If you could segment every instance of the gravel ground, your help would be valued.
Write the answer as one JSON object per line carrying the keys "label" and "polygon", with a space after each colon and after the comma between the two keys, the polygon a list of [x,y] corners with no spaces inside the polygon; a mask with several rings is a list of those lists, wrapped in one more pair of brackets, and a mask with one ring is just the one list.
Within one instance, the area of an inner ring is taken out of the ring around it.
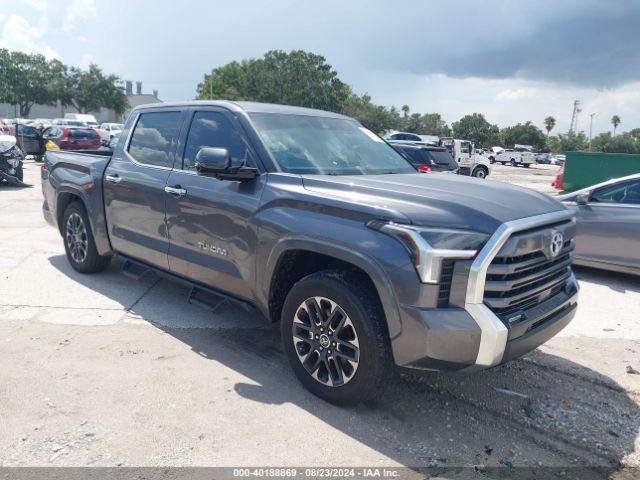
{"label": "gravel ground", "polygon": [[[119,274],[116,261],[107,272],[89,276],[78,275],[65,261],[61,237],[42,220],[38,165],[26,162],[26,179],[35,185],[34,189],[0,187],[0,274],[0,466],[208,466],[269,465],[454,467],[461,466],[551,466],[563,469],[584,465],[613,468],[612,478],[631,478],[631,469],[640,466],[640,279],[592,270],[577,270],[582,289],[580,310],[571,325],[557,337],[518,361],[474,375],[402,374],[391,387],[388,395],[371,404],[348,409],[332,407],[307,393],[294,378],[283,355],[276,330],[248,312],[231,307],[217,315],[186,303],[186,289],[150,277],[138,282]],[[548,191],[556,167],[541,166],[529,169],[496,166],[491,178]]]}

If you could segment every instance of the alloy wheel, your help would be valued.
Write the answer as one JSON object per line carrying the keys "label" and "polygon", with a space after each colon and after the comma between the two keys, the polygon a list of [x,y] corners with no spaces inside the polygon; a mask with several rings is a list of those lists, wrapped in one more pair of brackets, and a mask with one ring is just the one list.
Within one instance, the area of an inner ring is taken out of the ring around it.
{"label": "alloy wheel", "polygon": [[309,375],[325,386],[336,387],[346,384],[353,378],[358,367],[360,354],[357,332],[351,320],[342,307],[328,298],[315,296],[307,299],[301,303],[296,312],[292,327],[292,335],[295,349],[299,360]]}
{"label": "alloy wheel", "polygon": [[66,227],[66,240],[69,251],[72,258],[76,263],[82,263],[86,259],[88,248],[88,238],[86,229],[82,218],[79,214],[74,212],[68,217]]}

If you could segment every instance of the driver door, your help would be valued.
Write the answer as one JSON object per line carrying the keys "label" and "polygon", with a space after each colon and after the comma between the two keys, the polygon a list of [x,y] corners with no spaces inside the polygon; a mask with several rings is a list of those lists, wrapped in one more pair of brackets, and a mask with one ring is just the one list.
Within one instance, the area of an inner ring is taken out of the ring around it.
{"label": "driver door", "polygon": [[169,265],[171,272],[194,281],[229,293],[240,298],[251,299],[255,276],[255,253],[258,241],[255,215],[260,205],[260,199],[267,176],[263,174],[248,182],[222,180],[197,174],[195,170],[195,158],[199,150],[204,147],[226,148],[233,159],[244,159],[248,165],[260,168],[255,162],[256,157],[249,147],[241,127],[233,115],[224,108],[210,107],[192,110],[181,137],[182,148],[176,161],[176,168],[170,173],[167,184],[172,194],[166,195],[166,217],[169,241]]}

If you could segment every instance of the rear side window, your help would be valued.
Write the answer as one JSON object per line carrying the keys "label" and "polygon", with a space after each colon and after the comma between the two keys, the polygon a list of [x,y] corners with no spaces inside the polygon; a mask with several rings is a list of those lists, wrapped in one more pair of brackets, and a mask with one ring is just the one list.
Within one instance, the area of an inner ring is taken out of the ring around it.
{"label": "rear side window", "polygon": [[232,159],[245,159],[247,151],[245,143],[232,123],[223,113],[206,111],[195,112],[191,125],[186,143],[184,154],[183,169],[187,170],[191,170],[195,169],[195,159],[198,152],[201,148],[206,147],[226,148],[229,154]]}
{"label": "rear side window", "polygon": [[405,154],[413,165],[417,165],[427,163],[429,163],[424,161],[422,153],[419,149],[415,148],[401,148],[400,150]]}
{"label": "rear side window", "polygon": [[152,113],[144,113],[140,115],[132,135],[128,150],[129,153],[137,162],[149,165],[172,168],[171,149],[172,142],[177,134],[181,112],[154,112]]}
{"label": "rear side window", "polygon": [[98,138],[98,133],[91,129],[70,129],[69,134],[69,138],[72,139],[95,140],[94,139]]}

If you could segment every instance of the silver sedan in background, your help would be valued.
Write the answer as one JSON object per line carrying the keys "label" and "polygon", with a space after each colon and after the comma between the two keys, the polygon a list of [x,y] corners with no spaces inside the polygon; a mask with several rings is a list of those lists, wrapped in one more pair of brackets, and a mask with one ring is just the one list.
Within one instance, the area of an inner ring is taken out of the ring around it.
{"label": "silver sedan in background", "polygon": [[556,198],[576,212],[577,228],[575,239],[574,264],[640,275],[640,173],[615,179],[568,194]]}

